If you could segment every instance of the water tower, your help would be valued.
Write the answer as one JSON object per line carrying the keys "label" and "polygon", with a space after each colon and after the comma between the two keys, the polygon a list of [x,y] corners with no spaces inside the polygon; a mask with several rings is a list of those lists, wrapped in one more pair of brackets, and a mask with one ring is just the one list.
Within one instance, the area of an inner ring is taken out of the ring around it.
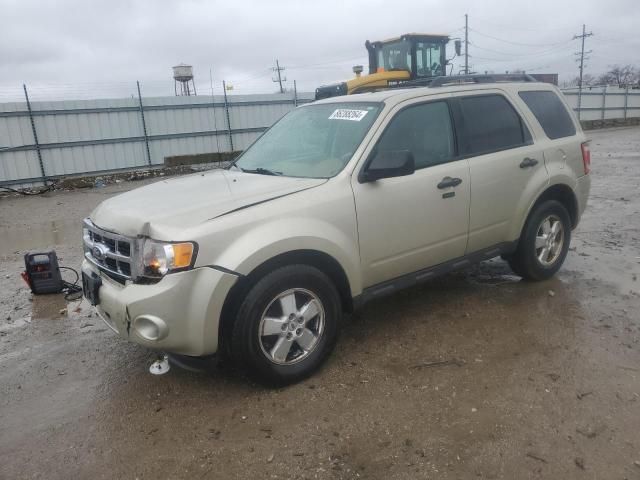
{"label": "water tower", "polygon": [[175,96],[184,96],[197,95],[194,82],[193,69],[192,65],[180,64],[173,67],[174,87]]}

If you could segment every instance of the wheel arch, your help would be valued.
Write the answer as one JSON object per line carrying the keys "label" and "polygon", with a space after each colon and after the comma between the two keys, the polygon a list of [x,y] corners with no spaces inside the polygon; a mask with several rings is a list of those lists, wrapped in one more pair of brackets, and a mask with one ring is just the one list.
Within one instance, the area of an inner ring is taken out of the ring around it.
{"label": "wheel arch", "polygon": [[571,228],[574,229],[577,225],[579,218],[578,202],[575,193],[571,187],[564,183],[557,183],[549,186],[539,194],[529,207],[518,231],[518,239],[522,234],[524,228],[526,228],[527,222],[535,208],[542,203],[549,200],[554,200],[558,201],[567,209],[571,222]]}
{"label": "wheel arch", "polygon": [[563,183],[560,183],[549,186],[536,200],[529,210],[527,217],[541,203],[548,200],[555,200],[560,202],[566,208],[571,220],[572,228],[573,230],[577,226],[578,220],[578,202],[575,193],[571,187]]}
{"label": "wheel arch", "polygon": [[239,278],[229,292],[222,307],[219,333],[219,344],[226,349],[224,339],[226,334],[231,331],[239,307],[243,299],[255,283],[270,271],[287,265],[302,264],[314,267],[326,274],[332,281],[338,291],[343,311],[351,313],[354,308],[351,286],[346,271],[336,259],[327,253],[318,250],[308,249],[300,249],[282,253],[271,258],[258,265],[249,273]]}

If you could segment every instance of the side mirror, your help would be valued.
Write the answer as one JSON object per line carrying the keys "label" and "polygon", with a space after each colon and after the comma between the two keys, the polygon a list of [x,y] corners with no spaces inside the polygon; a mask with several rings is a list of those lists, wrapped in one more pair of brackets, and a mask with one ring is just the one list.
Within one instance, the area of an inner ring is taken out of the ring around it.
{"label": "side mirror", "polygon": [[461,39],[460,41],[459,39],[454,41],[455,52],[457,56],[460,56],[461,54]]}
{"label": "side mirror", "polygon": [[411,175],[415,172],[415,163],[413,155],[409,150],[395,150],[391,151],[379,151],[374,153],[374,156],[364,171],[361,173],[360,178],[361,183],[372,182],[380,179],[387,178]]}

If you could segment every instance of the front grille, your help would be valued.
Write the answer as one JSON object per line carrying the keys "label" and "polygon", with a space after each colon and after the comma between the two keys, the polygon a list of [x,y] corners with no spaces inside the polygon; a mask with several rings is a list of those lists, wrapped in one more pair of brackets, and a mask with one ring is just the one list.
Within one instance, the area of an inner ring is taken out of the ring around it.
{"label": "front grille", "polygon": [[89,219],[84,219],[83,239],[84,253],[85,258],[111,277],[117,280],[122,281],[133,278],[135,271],[134,255],[135,253],[135,239],[104,230],[93,224]]}

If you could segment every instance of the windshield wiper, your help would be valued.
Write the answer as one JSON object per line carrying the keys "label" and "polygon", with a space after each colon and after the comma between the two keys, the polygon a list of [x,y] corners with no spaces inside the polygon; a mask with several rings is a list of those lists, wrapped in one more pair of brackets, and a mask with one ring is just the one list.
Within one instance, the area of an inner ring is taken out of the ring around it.
{"label": "windshield wiper", "polygon": [[282,172],[273,171],[265,168],[259,167],[255,169],[245,169],[240,167],[241,171],[245,173],[255,173],[265,175],[281,176]]}

